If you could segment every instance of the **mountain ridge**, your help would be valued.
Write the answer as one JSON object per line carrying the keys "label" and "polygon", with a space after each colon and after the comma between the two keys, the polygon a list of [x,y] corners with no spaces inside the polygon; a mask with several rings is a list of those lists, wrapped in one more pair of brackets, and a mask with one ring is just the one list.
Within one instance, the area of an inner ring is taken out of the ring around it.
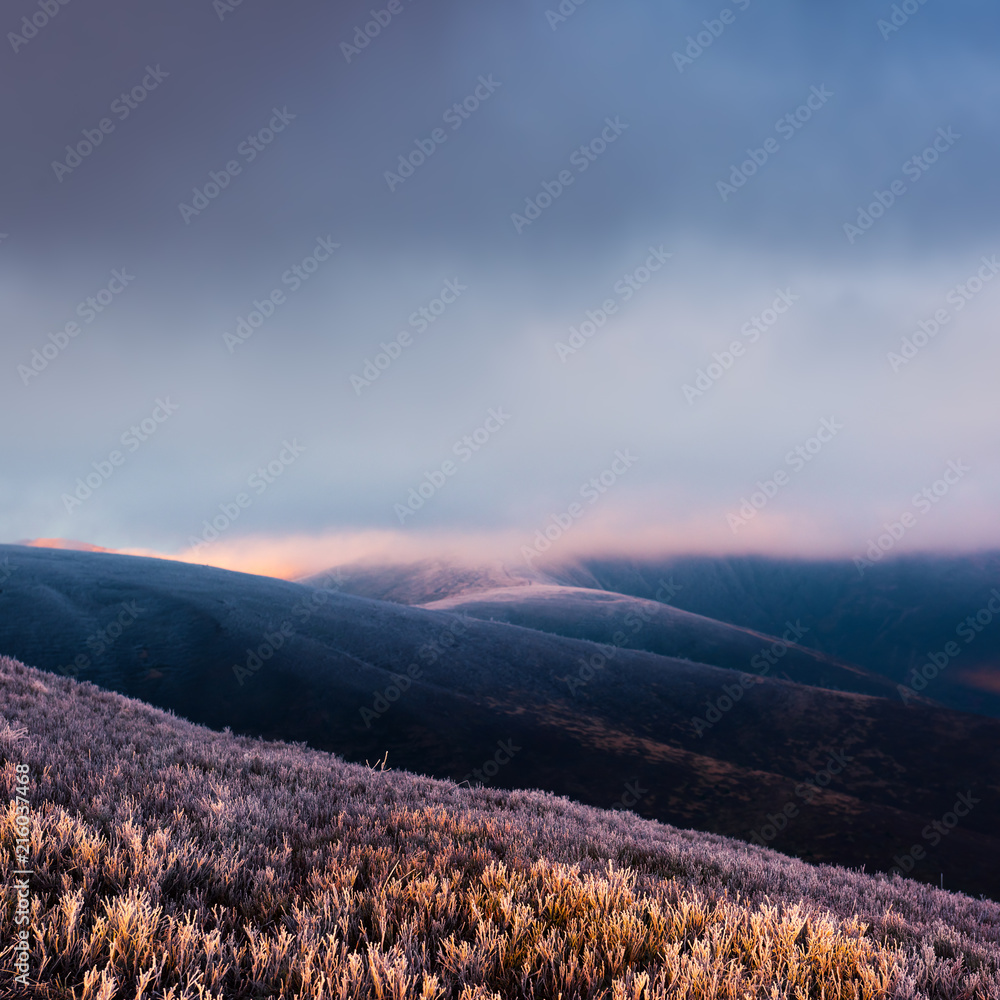
{"label": "mountain ridge", "polygon": [[[132,556],[3,548],[12,571],[0,590],[0,650],[56,672],[82,655],[88,666],[78,676],[216,728],[303,743],[359,761],[388,758],[399,767],[457,781],[485,766],[492,771],[501,743],[521,748],[489,780],[500,787],[545,788],[594,805],[612,805],[634,781],[647,790],[634,807],[649,817],[747,839],[786,810],[796,813],[765,842],[808,859],[886,870],[921,837],[920,830],[950,810],[956,792],[970,791],[984,802],[912,869],[915,876],[936,881],[943,870],[952,886],[1000,894],[981,836],[994,839],[1000,826],[1000,722],[925,705],[812,687],[735,670],[417,607],[409,607],[262,577]],[[827,766],[834,751],[851,755],[850,768]],[[141,611],[133,621],[120,618],[130,601]],[[859,741],[845,749],[842,734],[853,729]]]}

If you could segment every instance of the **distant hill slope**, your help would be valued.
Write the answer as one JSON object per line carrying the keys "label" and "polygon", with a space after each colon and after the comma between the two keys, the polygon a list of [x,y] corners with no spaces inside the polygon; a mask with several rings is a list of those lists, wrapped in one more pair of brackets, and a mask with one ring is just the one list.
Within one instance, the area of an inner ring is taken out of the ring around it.
{"label": "distant hill slope", "polygon": [[[779,559],[759,556],[679,557],[664,559],[594,558],[564,561],[553,559],[528,566],[482,570],[445,563],[356,564],[343,567],[344,591],[409,604],[424,604],[504,588],[542,584],[606,591],[647,600],[667,601],[679,609],[761,633],[780,636],[787,621],[800,621],[809,629],[800,643],[840,662],[857,666],[898,683],[923,685],[926,679],[914,675],[922,667],[931,676],[923,690],[928,698],[955,709],[1000,717],[1000,551],[958,556],[920,555],[889,557],[863,566],[851,560]],[[950,642],[958,652],[953,658],[944,652]],[[936,670],[932,658],[947,665]]]}
{"label": "distant hill slope", "polygon": [[0,814],[0,843],[18,852],[32,932],[19,952],[15,905],[0,907],[0,995],[65,1000],[75,997],[170,997],[174,1000],[249,1000],[269,996],[316,1000],[369,997],[477,1000],[667,1000],[745,1000],[746,996],[878,997],[920,1000],[1000,997],[1000,906],[903,880],[805,864],[764,849],[584,806],[543,793],[467,789],[401,772],[372,770],[305,748],[211,732],[137,702],[0,658],[0,784],[12,807]]}
{"label": "distant hill slope", "polygon": [[927,555],[888,556],[865,567],[850,560],[777,559],[758,556],[726,557],[680,557],[668,559],[593,559],[547,564],[541,568],[554,583],[607,590],[650,599],[667,577],[681,588],[671,602],[681,609],[771,634],[788,618],[799,618],[811,628],[801,643],[833,657],[908,684],[932,653],[939,658],[947,643],[954,642],[960,651],[924,690],[928,696],[954,708],[1000,717],[1000,601],[993,592],[1000,590],[1000,551],[957,556]]}
{"label": "distant hill slope", "polygon": [[[307,743],[359,762],[388,756],[392,765],[432,775],[515,788],[544,788],[600,807],[621,803],[649,817],[766,843],[808,859],[885,870],[912,865],[913,876],[974,892],[1000,896],[1000,722],[900,701],[826,690],[625,648],[616,648],[515,626],[368,599],[267,578],[160,560],[107,554],[1,547],[5,578],[0,585],[0,651],[62,673],[81,655],[80,677],[219,729]],[[952,811],[958,794],[980,800],[955,828],[931,844],[921,832]]]}
{"label": "distant hill slope", "polygon": [[338,567],[331,571],[303,578],[297,582],[318,587],[334,586],[354,595],[409,605],[421,605],[438,600],[501,588],[553,582],[546,576],[526,567],[509,568],[499,563],[482,566],[471,566],[448,560],[421,560],[406,564],[360,562]]}
{"label": "distant hill slope", "polygon": [[838,661],[794,642],[809,632],[805,624],[786,619],[780,631],[771,636],[686,612],[654,600],[645,600],[599,590],[548,585],[514,587],[471,593],[423,604],[427,609],[451,611],[490,621],[502,621],[555,634],[759,674],[785,678],[808,685],[892,698],[898,698],[896,685],[884,677]]}

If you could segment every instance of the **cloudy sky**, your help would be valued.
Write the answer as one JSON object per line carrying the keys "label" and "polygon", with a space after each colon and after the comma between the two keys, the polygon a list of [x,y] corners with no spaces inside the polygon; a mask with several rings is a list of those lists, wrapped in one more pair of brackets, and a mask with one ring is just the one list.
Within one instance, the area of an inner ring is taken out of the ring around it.
{"label": "cloudy sky", "polygon": [[61,538],[290,575],[367,552],[439,551],[454,544],[523,557],[547,529],[553,553],[591,549],[858,554],[896,525],[895,551],[1000,545],[997,401],[1000,205],[997,189],[1000,11],[985,2],[808,4],[736,0],[731,5],[640,0],[349,3],[183,0],[153,5],[114,0],[11,0],[2,13],[4,147],[0,211],[0,411],[3,419],[0,539]]}

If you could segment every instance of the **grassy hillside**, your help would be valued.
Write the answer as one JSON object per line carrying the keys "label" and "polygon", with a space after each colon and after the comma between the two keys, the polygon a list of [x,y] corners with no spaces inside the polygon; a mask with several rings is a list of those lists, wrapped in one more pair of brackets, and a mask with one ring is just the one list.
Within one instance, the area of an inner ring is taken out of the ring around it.
{"label": "grassy hillside", "polygon": [[[30,870],[30,975],[52,1000],[213,1000],[217,998],[446,998],[450,1000],[722,998],[987,998],[1000,996],[1000,905],[885,876],[807,865],[771,851],[586,806],[540,792],[470,789],[401,772],[373,770],[319,751],[213,732],[125,697],[0,658],[0,755],[4,788],[10,802],[25,764],[28,770],[27,866]],[[0,967],[10,983],[16,910],[12,893],[0,909]],[[14,803],[0,815],[0,840],[6,859],[13,857],[19,821]]]}
{"label": "grassy hillside", "polygon": [[[631,632],[626,613],[616,616],[630,643],[603,645],[526,628],[321,590],[285,581],[150,558],[0,546],[11,571],[0,589],[0,652],[39,667],[88,681],[219,730],[230,726],[237,734],[309,744],[358,763],[389,753],[394,766],[443,779],[481,781],[510,789],[541,788],[601,808],[623,801],[647,818],[758,842],[809,861],[888,871],[917,844],[915,858],[901,867],[919,879],[1000,898],[1000,721],[890,699],[833,691],[631,649],[656,623]],[[980,800],[946,835],[927,838],[921,832],[950,813],[960,793]],[[579,615],[598,620],[593,608],[582,608]]]}

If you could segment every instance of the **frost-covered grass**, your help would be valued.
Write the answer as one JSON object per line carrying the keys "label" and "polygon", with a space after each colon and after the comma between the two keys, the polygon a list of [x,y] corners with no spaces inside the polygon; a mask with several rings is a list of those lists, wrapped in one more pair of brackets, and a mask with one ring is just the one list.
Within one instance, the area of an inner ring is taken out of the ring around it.
{"label": "frost-covered grass", "polygon": [[[128,698],[0,659],[0,755],[5,792],[12,797],[17,763],[30,766],[31,966],[51,998],[366,998],[557,999],[751,998],[1000,998],[1000,905],[885,876],[805,864],[768,850],[577,804],[546,793],[459,788],[452,783],[349,764],[328,753],[212,732]],[[12,978],[14,894],[6,893],[0,915],[0,989]],[[8,872],[13,854],[15,807],[0,812],[0,839]]]}

